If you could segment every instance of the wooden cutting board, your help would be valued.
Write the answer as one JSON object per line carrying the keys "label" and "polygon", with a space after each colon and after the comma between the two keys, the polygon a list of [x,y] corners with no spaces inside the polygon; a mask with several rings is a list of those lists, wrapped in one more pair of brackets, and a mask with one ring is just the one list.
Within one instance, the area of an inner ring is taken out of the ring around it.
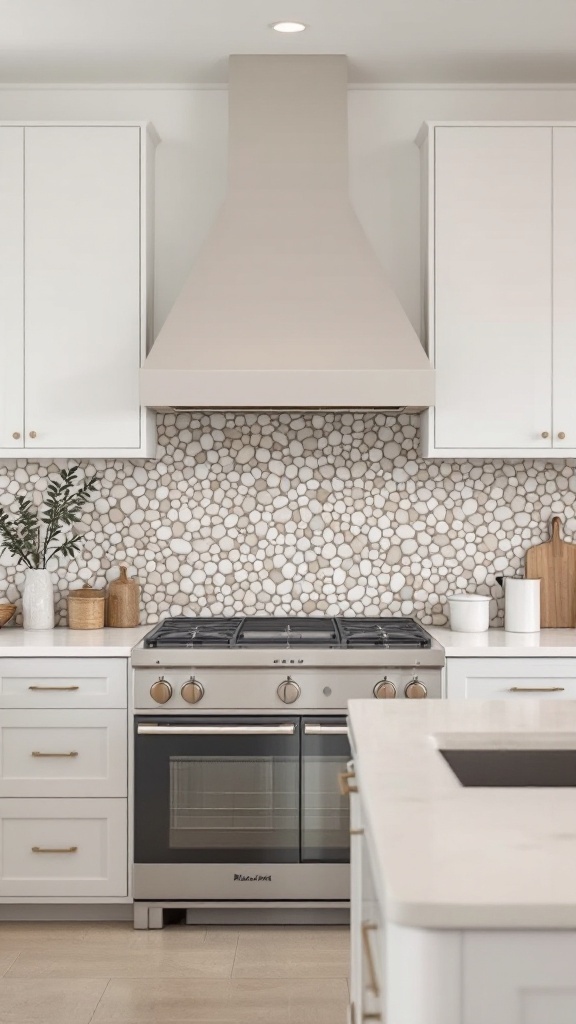
{"label": "wooden cutting board", "polygon": [[576,624],[576,545],[563,541],[560,534],[561,520],[557,515],[551,520],[552,535],[550,541],[528,548],[526,555],[526,579],[541,579],[541,627],[574,628]]}

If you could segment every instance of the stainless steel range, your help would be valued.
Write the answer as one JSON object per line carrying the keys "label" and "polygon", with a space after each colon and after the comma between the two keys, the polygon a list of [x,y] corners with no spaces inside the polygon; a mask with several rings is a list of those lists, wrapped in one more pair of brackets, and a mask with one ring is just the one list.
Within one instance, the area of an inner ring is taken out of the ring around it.
{"label": "stainless steel range", "polygon": [[350,756],[345,715],[350,698],[415,699],[440,698],[444,651],[414,620],[403,618],[181,618],[165,619],[134,649],[135,771],[134,874],[135,923],[146,928],[160,907],[325,909],[346,907],[349,894],[349,802],[339,791],[338,780]]}

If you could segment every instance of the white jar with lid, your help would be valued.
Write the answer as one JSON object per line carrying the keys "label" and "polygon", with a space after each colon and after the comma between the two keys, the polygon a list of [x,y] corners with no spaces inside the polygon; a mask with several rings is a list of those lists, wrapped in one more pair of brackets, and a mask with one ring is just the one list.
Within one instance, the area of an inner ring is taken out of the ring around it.
{"label": "white jar with lid", "polygon": [[448,595],[448,601],[450,616],[450,628],[457,632],[483,632],[488,630],[490,614],[490,597],[485,595],[464,593],[462,594]]}

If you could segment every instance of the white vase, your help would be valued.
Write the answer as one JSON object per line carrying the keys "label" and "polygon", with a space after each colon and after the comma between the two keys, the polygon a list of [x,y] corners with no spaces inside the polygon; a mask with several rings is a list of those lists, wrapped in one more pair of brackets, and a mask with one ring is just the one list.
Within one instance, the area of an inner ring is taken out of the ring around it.
{"label": "white vase", "polygon": [[35,630],[50,629],[54,628],[54,599],[53,586],[50,572],[46,569],[25,569],[25,582],[23,592],[23,623],[24,629]]}

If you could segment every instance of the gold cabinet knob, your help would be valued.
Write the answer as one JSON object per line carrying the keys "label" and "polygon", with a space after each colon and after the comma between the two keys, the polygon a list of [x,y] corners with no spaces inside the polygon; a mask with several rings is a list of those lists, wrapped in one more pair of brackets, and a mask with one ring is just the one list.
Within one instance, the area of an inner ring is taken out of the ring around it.
{"label": "gold cabinet knob", "polygon": [[17,440],[20,439],[21,435],[20,432],[16,431],[14,433],[13,431],[12,437]]}
{"label": "gold cabinet knob", "polygon": [[37,432],[35,431],[30,431],[29,433],[29,437],[33,439],[35,439],[37,436]]}
{"label": "gold cabinet knob", "polygon": [[563,433],[562,431],[558,433],[558,438],[562,440],[565,439],[566,435],[564,431]]}
{"label": "gold cabinet knob", "polygon": [[542,438],[545,439],[549,437],[549,432],[547,431],[543,431],[541,435]]}

